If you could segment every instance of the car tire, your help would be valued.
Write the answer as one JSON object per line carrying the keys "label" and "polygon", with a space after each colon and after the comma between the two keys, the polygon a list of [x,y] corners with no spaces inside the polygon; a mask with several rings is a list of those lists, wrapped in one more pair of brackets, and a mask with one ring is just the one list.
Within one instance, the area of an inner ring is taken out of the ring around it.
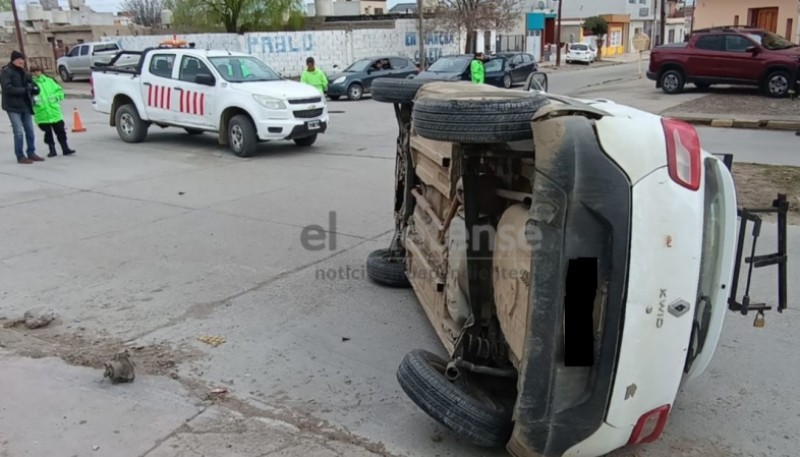
{"label": "car tire", "polygon": [[503,78],[503,87],[507,89],[509,89],[512,87],[513,83],[512,79],[510,75],[506,74]]}
{"label": "car tire", "polygon": [[466,144],[480,144],[501,143],[531,139],[533,135],[531,127],[531,121],[535,113],[550,102],[548,98],[540,94],[532,93],[523,93],[527,96],[519,97],[497,98],[486,100],[475,98],[458,98],[446,100],[432,99],[421,99],[416,102],[412,114],[414,132],[423,137],[434,140]]}
{"label": "car tire", "polygon": [[188,128],[183,129],[190,135],[200,135],[204,133],[204,130],[198,129]]}
{"label": "car tire", "polygon": [[386,103],[412,103],[418,91],[425,83],[429,81],[414,79],[384,78],[377,78],[372,82],[371,91],[373,100]]}
{"label": "car tire", "polygon": [[672,69],[666,71],[661,75],[660,84],[663,92],[667,94],[677,94],[682,92],[685,84],[685,79],[682,72],[680,70]]}
{"label": "car tire", "polygon": [[513,429],[512,406],[495,400],[475,383],[470,383],[466,373],[455,382],[451,382],[444,374],[447,362],[442,358],[425,350],[417,349],[408,353],[403,359],[397,371],[397,379],[404,392],[418,407],[435,420],[476,445],[489,448],[505,446],[511,436]]}
{"label": "car tire", "polygon": [[258,140],[256,129],[250,117],[245,115],[240,114],[232,117],[228,125],[228,140],[231,151],[237,156],[244,158],[249,157],[257,150]]}
{"label": "car tire", "polygon": [[410,282],[406,274],[405,258],[390,258],[390,249],[379,249],[369,254],[367,258],[366,267],[367,276],[376,283],[387,287],[404,288],[410,287]]}
{"label": "car tire", "polygon": [[149,125],[141,119],[134,104],[125,104],[117,109],[115,115],[115,123],[118,134],[123,141],[129,143],[140,143],[146,138]]}
{"label": "car tire", "polygon": [[348,100],[352,101],[356,101],[360,100],[363,96],[363,86],[358,83],[353,83],[348,86],[347,91],[347,96]]}
{"label": "car tire", "polygon": [[764,83],[764,87],[768,96],[774,98],[783,98],[787,96],[790,88],[790,75],[787,71],[779,70],[769,74]]}
{"label": "car tire", "polygon": [[66,67],[62,66],[60,67],[59,68],[59,75],[63,82],[71,82],[73,79],[73,75],[69,73],[69,72]]}
{"label": "car tire", "polygon": [[313,134],[313,135],[301,138],[294,139],[294,141],[297,146],[304,147],[309,147],[313,145],[317,139],[318,135],[317,133]]}

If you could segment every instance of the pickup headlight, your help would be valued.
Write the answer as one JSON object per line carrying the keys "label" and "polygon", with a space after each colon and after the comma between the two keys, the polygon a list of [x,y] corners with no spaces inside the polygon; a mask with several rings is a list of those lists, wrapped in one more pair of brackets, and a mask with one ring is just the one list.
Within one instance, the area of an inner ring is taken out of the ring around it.
{"label": "pickup headlight", "polygon": [[254,94],[253,96],[256,101],[267,109],[280,110],[286,109],[286,104],[281,100],[277,98],[264,95]]}
{"label": "pickup headlight", "polygon": [[333,81],[333,84],[340,84],[346,81],[346,76],[341,76]]}

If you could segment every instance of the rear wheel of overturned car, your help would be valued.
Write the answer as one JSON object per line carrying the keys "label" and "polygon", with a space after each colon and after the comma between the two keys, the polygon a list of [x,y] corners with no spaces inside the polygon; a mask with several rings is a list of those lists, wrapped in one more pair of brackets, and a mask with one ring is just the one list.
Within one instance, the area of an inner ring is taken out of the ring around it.
{"label": "rear wheel of overturned car", "polygon": [[680,70],[672,69],[666,71],[661,75],[660,84],[663,92],[669,94],[676,94],[682,92],[685,84],[685,80],[683,74]]}
{"label": "rear wheel of overturned car", "polygon": [[447,363],[443,358],[424,350],[418,349],[406,354],[397,371],[397,379],[407,396],[420,408],[432,418],[478,446],[491,447],[501,447],[507,443],[513,430],[513,399],[504,401],[495,394],[488,391],[464,373],[455,381],[450,381],[445,375]]}
{"label": "rear wheel of overturned car", "polygon": [[367,258],[366,267],[366,271],[369,278],[373,281],[379,284],[390,287],[407,288],[411,286],[405,270],[405,259],[401,257],[392,256],[390,249],[379,249],[369,254]]}
{"label": "rear wheel of overturned car", "polygon": [[373,100],[386,103],[412,103],[418,91],[425,83],[431,81],[412,79],[380,78],[373,80],[371,90]]}
{"label": "rear wheel of overturned car", "polygon": [[134,104],[125,104],[117,109],[115,116],[115,123],[118,134],[124,142],[133,143],[138,143],[143,141],[146,137],[148,129],[148,124],[141,119]]}
{"label": "rear wheel of overturned car", "polygon": [[768,96],[775,98],[781,98],[786,96],[790,88],[790,76],[788,72],[782,70],[778,70],[770,74],[766,79],[765,88]]}
{"label": "rear wheel of overturned car", "polygon": [[356,101],[361,99],[363,95],[363,87],[358,83],[351,83],[347,90],[347,95],[348,99],[352,101]]}
{"label": "rear wheel of overturned car", "polygon": [[313,135],[301,138],[294,139],[294,141],[297,146],[304,147],[309,147],[313,145],[317,139],[317,133],[313,134]]}
{"label": "rear wheel of overturned car", "polygon": [[484,100],[479,98],[421,99],[415,103],[413,111],[413,130],[421,136],[429,139],[464,144],[481,144],[500,143],[532,139],[531,121],[535,113],[550,102],[544,95],[531,93],[525,96],[517,96],[505,98],[495,97]]}
{"label": "rear wheel of overturned car", "polygon": [[235,155],[245,158],[251,156],[256,150],[258,143],[258,139],[255,126],[252,121],[248,116],[239,114],[232,117],[228,126],[228,139],[230,148]]}

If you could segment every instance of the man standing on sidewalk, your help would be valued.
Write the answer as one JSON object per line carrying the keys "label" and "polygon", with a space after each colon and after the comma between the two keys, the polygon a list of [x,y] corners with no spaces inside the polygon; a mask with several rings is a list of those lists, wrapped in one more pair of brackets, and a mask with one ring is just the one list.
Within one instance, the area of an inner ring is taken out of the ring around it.
{"label": "man standing on sidewalk", "polygon": [[[12,126],[14,141],[14,150],[19,164],[30,164],[36,161],[45,161],[35,154],[35,137],[33,123],[33,106],[32,97],[38,95],[39,89],[33,82],[31,76],[25,71],[25,56],[17,51],[13,51],[9,62],[0,72],[0,86],[2,86],[2,109],[7,112]],[[23,150],[25,141],[27,145],[27,158]]]}
{"label": "man standing on sidewalk", "polygon": [[323,94],[327,91],[328,85],[328,81],[326,75],[320,70],[315,67],[315,62],[313,57],[308,57],[306,61],[307,69],[303,71],[300,82],[308,84],[316,88]]}
{"label": "man standing on sidewalk", "polygon": [[475,53],[475,55],[470,65],[471,81],[476,84],[483,84],[485,81],[485,77],[484,56],[482,52]]}

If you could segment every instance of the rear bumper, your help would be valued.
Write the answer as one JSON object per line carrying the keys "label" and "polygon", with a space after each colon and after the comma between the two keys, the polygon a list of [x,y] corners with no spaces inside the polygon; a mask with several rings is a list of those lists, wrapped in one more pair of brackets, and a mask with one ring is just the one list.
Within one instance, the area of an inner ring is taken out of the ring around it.
{"label": "rear bumper", "polygon": [[[604,426],[614,383],[624,321],[630,245],[632,190],[628,177],[602,150],[589,121],[583,117],[571,116],[539,121],[541,130],[561,131],[557,147],[552,145],[553,135],[536,135],[537,174],[533,208],[546,208],[536,224],[540,241],[533,251],[531,296],[524,355],[520,367],[519,392],[515,414],[515,427],[508,449],[511,454],[520,457],[540,456],[561,457],[573,446],[586,440]],[[591,366],[565,366],[565,341],[565,294],[574,294],[579,287],[567,283],[570,260],[588,259],[596,266],[598,287],[596,292],[602,297],[604,310],[597,320],[603,331],[595,341]]]}
{"label": "rear bumper", "polygon": [[652,71],[649,71],[649,69],[646,73],[647,78],[651,80],[657,80],[657,73]]}
{"label": "rear bumper", "polygon": [[565,56],[565,60],[572,61],[589,62],[593,60],[595,60],[594,59],[593,55],[589,54],[578,55],[574,54],[568,54]]}

